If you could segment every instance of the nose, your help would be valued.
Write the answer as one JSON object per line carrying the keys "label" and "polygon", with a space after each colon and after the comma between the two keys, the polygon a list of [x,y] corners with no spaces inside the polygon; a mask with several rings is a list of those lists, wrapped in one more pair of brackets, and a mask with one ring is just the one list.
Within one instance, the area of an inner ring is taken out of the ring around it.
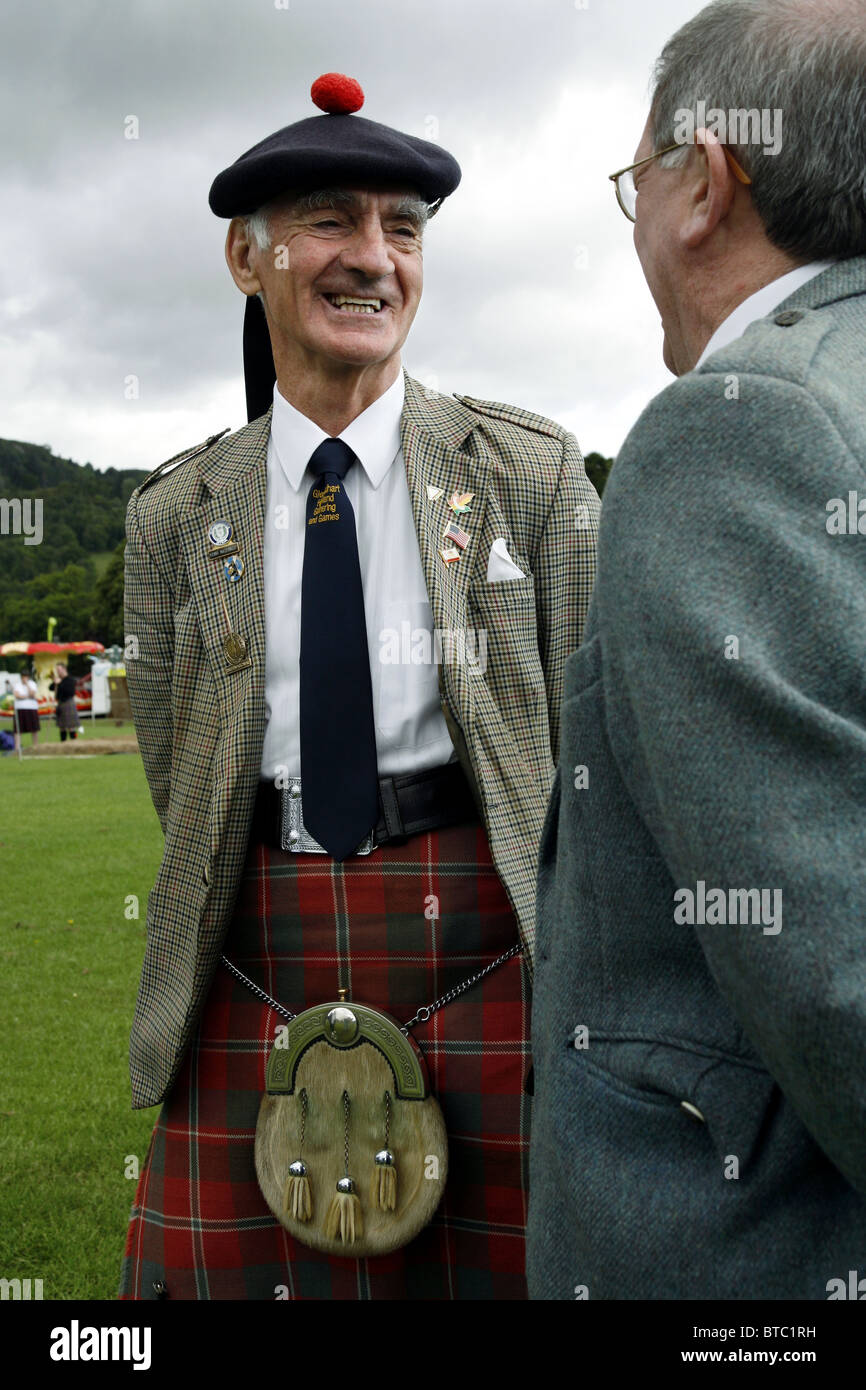
{"label": "nose", "polygon": [[381,278],[394,272],[394,265],[381,223],[377,217],[362,220],[358,224],[353,235],[343,250],[340,258],[344,269],[353,270],[371,280]]}

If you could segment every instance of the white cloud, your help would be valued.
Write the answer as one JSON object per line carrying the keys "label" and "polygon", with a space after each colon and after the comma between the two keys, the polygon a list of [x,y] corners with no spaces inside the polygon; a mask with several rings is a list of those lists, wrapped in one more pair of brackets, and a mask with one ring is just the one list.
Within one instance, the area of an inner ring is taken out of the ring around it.
{"label": "white cloud", "polygon": [[[401,0],[292,0],[288,11],[243,0],[134,0],[122,6],[56,6],[47,25],[41,7],[28,7],[7,23],[0,123],[17,135],[5,143],[1,164],[6,206],[0,259],[0,370],[5,400],[0,434],[52,445],[56,452],[96,466],[149,467],[215,430],[244,423],[241,353],[242,300],[229,279],[221,251],[225,227],[206,207],[209,182],[236,155],[279,126],[314,112],[306,93],[320,71],[341,70],[358,75],[368,94],[364,115],[430,138],[430,119],[464,166],[464,182],[427,231],[425,297],[404,356],[408,369],[437,377],[441,389],[513,402],[559,419],[575,429],[583,449],[615,453],[642,406],[670,379],[661,362],[661,330],[607,173],[629,161],[644,122],[650,65],[668,34],[701,7],[697,0],[592,0],[585,10],[568,0],[453,0],[407,5]],[[124,139],[124,119],[133,114],[141,122],[138,141]],[[141,382],[139,400],[125,400],[123,384],[131,374]]]}

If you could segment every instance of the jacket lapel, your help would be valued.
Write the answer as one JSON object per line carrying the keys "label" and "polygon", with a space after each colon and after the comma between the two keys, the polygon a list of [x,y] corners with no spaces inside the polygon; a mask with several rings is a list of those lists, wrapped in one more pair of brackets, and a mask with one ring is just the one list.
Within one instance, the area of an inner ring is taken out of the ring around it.
{"label": "jacket lapel", "polygon": [[[475,413],[451,398],[428,395],[407,376],[402,438],[404,458],[425,578],[436,628],[449,630],[465,642],[465,652],[478,651],[478,633],[470,644],[470,629],[477,620],[477,608],[469,600],[470,583],[486,584],[487,555],[482,544],[485,515],[494,483],[492,457],[486,450]],[[495,858],[506,855],[499,869],[526,906],[534,889],[532,872],[514,851],[514,826],[533,827],[538,820],[538,790],[483,672],[460,658],[440,664],[440,695],[448,729],[491,839]],[[455,515],[447,503],[454,490],[474,493],[469,512],[457,518],[472,539],[459,560],[446,565],[439,554],[444,528]],[[427,497],[427,484],[443,488],[444,496],[432,501]]]}
{"label": "jacket lapel", "polygon": [[[186,559],[191,592],[216,693],[216,713],[220,721],[224,764],[215,779],[215,795],[223,799],[226,810],[239,775],[246,774],[247,781],[257,780],[265,729],[264,707],[265,644],[263,546],[267,483],[266,461],[271,412],[204,456],[199,470],[206,492],[205,501],[189,511],[179,522],[180,541]],[[243,568],[242,576],[232,583],[224,572],[225,557],[215,556],[207,531],[217,519],[229,521]],[[230,632],[245,641],[249,665],[225,646]]]}
{"label": "jacket lapel", "polygon": [[[466,605],[469,582],[481,559],[478,548],[487,495],[490,458],[477,438],[469,440],[478,423],[474,414],[456,400],[428,392],[406,374],[406,389],[401,435],[403,453],[421,559],[436,628],[460,630],[466,628]],[[456,520],[471,537],[459,560],[447,564],[440,555],[445,527]],[[468,513],[457,515],[448,504],[453,492],[474,493]],[[442,495],[432,501],[428,496],[427,485],[442,489]]]}

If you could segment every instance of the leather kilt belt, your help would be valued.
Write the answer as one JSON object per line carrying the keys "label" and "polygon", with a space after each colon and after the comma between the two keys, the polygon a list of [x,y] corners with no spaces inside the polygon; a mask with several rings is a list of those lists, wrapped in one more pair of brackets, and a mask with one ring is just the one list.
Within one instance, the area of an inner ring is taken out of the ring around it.
{"label": "leather kilt belt", "polygon": [[[368,854],[383,843],[403,844],[410,836],[445,827],[478,822],[480,818],[467,779],[458,761],[428,770],[378,779],[379,820],[357,848],[356,854]],[[306,830],[303,821],[303,790],[301,777],[290,777],[279,786],[272,780],[260,782],[254,807],[250,843],[264,843],[274,848],[295,852],[325,852]],[[338,785],[333,794],[340,795]]]}

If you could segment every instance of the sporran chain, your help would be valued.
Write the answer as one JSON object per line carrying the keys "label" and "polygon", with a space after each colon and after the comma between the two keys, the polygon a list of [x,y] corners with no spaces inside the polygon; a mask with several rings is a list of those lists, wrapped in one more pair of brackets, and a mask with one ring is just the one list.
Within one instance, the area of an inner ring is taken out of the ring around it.
{"label": "sporran chain", "polygon": [[[413,1017],[400,1027],[400,1031],[407,1036],[411,1028],[420,1022],[427,1022],[434,1013],[452,1002],[492,972],[521,952],[522,948],[521,944],[517,943],[487,966],[441,996],[435,1001],[419,1009]],[[235,978],[248,987],[256,997],[267,1004],[290,1023],[298,1016],[286,1008],[257,985],[225,956],[221,954],[221,962]]]}

